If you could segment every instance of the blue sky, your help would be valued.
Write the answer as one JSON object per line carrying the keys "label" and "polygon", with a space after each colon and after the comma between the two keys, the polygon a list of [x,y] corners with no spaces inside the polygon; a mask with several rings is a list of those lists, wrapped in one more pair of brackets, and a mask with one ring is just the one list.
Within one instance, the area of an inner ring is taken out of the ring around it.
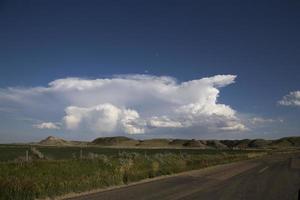
{"label": "blue sky", "polygon": [[[235,117],[246,126],[252,118],[260,118],[261,124],[241,133],[231,133],[219,131],[206,131],[207,126],[183,128],[160,127],[142,134],[135,134],[134,137],[165,137],[230,138],[260,137],[271,138],[292,135],[299,135],[299,106],[295,103],[281,105],[277,102],[291,92],[300,90],[300,56],[300,2],[296,0],[280,1],[77,1],[27,1],[1,0],[0,5],[0,91],[2,96],[8,93],[8,88],[23,88],[26,92],[27,88],[43,87],[47,88],[49,82],[74,76],[82,80],[111,79],[117,75],[132,74],[145,74],[152,77],[168,76],[176,79],[176,88],[183,82],[221,75],[236,75],[235,83],[229,83],[227,87],[217,88],[220,92],[217,103],[230,106],[236,113]],[[67,107],[72,106],[83,108],[91,108],[99,104],[86,105],[81,102],[75,105],[68,101],[57,102],[61,105],[56,111],[31,107],[36,113],[22,109],[28,106],[5,99],[0,101],[1,120],[0,125],[0,139],[4,142],[37,140],[50,134],[68,138],[87,139],[103,135],[127,134],[120,129],[110,134],[105,134],[82,127],[78,130],[68,130],[63,119],[66,115],[65,111]],[[119,106],[136,111],[144,121],[145,113],[140,113],[141,107],[130,107],[125,103],[118,102]],[[37,128],[38,123],[58,123],[60,129]],[[46,106],[53,105],[44,97],[37,100]],[[160,113],[157,117],[168,116],[168,120],[177,121],[169,118],[169,113]],[[110,93],[117,93],[117,88],[111,88]],[[143,84],[145,80],[139,79],[138,84]],[[298,99],[297,94],[289,99]],[[147,109],[155,109],[148,104]],[[133,80],[131,76],[124,80]],[[18,96],[21,100],[25,96]],[[56,95],[52,93],[43,95]],[[97,119],[103,115],[97,115]]]}

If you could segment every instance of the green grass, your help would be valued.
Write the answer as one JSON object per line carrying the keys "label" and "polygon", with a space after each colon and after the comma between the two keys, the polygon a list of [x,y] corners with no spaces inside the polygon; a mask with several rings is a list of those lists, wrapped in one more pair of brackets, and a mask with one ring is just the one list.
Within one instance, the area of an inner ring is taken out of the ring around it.
{"label": "green grass", "polygon": [[28,150],[31,148],[27,145],[0,145],[0,161],[7,161],[17,159],[17,158],[23,156],[24,158],[26,154],[26,150]]}
{"label": "green grass", "polygon": [[91,147],[81,147],[83,148],[77,147],[37,147],[38,150],[42,152],[45,156],[51,159],[68,159],[76,157],[79,158],[80,152],[82,150],[83,155],[86,156],[90,153],[102,154],[110,156],[111,155],[117,155],[120,153],[124,152],[133,153],[137,153],[149,155],[160,153],[169,153],[180,154],[184,153],[189,154],[214,154],[222,152],[226,152],[228,154],[246,153],[250,151],[248,150],[225,150],[203,149],[162,149],[154,148],[156,149],[152,149],[130,148],[122,149],[114,148]]}
{"label": "green grass", "polygon": [[[83,156],[87,156],[89,153],[93,153],[106,155],[110,156],[111,155],[117,155],[123,152],[133,153],[137,153],[149,155],[160,153],[169,153],[180,154],[184,153],[191,154],[214,154],[222,152],[226,152],[227,154],[246,153],[250,150],[227,150],[205,149],[161,149],[157,148],[153,149],[145,148],[122,148],[84,147],[66,147],[44,146],[34,146],[47,157],[46,158],[54,160],[68,159],[79,158],[81,149],[82,150]],[[0,145],[0,161],[11,161],[16,159],[19,157],[25,157],[26,150],[31,150],[29,145]],[[29,156],[32,153],[29,151]]]}
{"label": "green grass", "polygon": [[[79,159],[80,147],[36,147],[49,159],[45,160],[34,159],[30,162],[14,161],[0,162],[0,199],[27,200],[38,198],[52,197],[72,192],[79,192],[116,185],[125,184],[147,178],[176,173],[189,170],[197,169],[213,165],[235,161],[249,158],[249,154],[259,154],[260,152],[225,150],[227,151],[215,150],[179,149],[126,149],[104,148],[90,147],[82,148],[83,155],[83,159]],[[25,150],[29,147],[8,147],[4,149],[2,145],[0,155],[7,153],[6,158],[0,160],[7,160],[10,155],[12,159],[19,154],[23,155]],[[93,160],[89,156],[93,152]],[[11,149],[17,149],[15,152]]]}

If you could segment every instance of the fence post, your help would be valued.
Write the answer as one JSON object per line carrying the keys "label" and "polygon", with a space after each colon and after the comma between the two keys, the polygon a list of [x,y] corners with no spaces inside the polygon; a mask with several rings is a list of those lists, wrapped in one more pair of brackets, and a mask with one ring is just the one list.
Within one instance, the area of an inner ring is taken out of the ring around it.
{"label": "fence post", "polygon": [[83,158],[82,149],[80,149],[80,159],[82,159]]}
{"label": "fence post", "polygon": [[30,161],[29,160],[28,150],[26,150],[26,162]]}

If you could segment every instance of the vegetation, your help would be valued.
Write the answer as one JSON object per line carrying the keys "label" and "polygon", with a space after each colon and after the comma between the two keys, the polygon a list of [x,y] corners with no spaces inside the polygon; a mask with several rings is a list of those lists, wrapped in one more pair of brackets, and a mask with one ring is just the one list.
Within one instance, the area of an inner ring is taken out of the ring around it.
{"label": "vegetation", "polygon": [[283,147],[294,148],[300,147],[300,137],[288,137],[275,140],[254,139],[234,140],[199,140],[191,139],[193,140],[185,139],[165,139],[161,138],[159,139],[137,140],[130,138],[122,136],[114,137],[103,137],[95,139],[91,142],[69,141],[59,138],[51,136],[41,141],[37,144],[47,146],[90,146],[115,147],[150,148],[190,148],[213,149],[238,149],[259,148],[263,149],[270,148],[279,148]]}
{"label": "vegetation", "polygon": [[169,148],[114,148],[94,146],[48,146],[26,145],[0,145],[0,161],[5,161],[24,160],[25,158],[26,150],[29,150],[29,157],[36,157],[34,152],[32,151],[32,147],[40,152],[44,155],[46,159],[51,160],[71,159],[80,158],[80,151],[85,158],[90,153],[101,154],[109,156],[116,156],[121,152],[125,151],[129,153],[137,153],[149,155],[161,153],[168,153],[181,154],[183,153],[191,155],[196,154],[202,155],[203,154],[209,155],[224,152],[228,154],[246,153],[250,150],[232,150],[228,149],[224,150],[214,149],[205,149],[191,148],[187,149],[173,148],[175,149]]}
{"label": "vegetation", "polygon": [[203,140],[163,139],[139,140],[123,137],[119,137],[99,138],[91,142],[69,141],[54,137],[49,137],[39,143],[24,145],[0,145],[0,199],[27,200],[39,198],[53,197],[72,192],[79,192],[116,185],[126,184],[131,182],[162,175],[166,175],[210,166],[224,163],[252,158],[266,154],[267,150],[274,149],[270,152],[282,151],[282,149],[291,150],[296,149],[300,147],[300,137],[289,137],[276,140],[264,140],[260,139],[250,140]]}
{"label": "vegetation", "polygon": [[119,137],[108,137],[98,138],[92,141],[92,145],[110,146],[134,146],[138,144],[140,142],[138,141],[127,137],[121,136],[117,136]]}
{"label": "vegetation", "polygon": [[[197,169],[213,165],[246,159],[260,155],[264,152],[259,151],[215,150],[185,149],[186,150],[174,149],[122,149],[106,148],[88,147],[84,148],[78,147],[41,147],[29,148],[24,146],[19,148],[26,151],[29,150],[31,161],[26,161],[19,159],[12,161],[0,162],[0,199],[6,199],[23,200],[39,198],[52,197],[72,192],[80,192],[98,188],[103,188],[114,185],[126,184],[131,182],[162,175],[172,174],[188,170]],[[7,152],[15,152],[13,151],[6,151],[7,148],[1,148]],[[13,149],[18,147],[10,147]],[[44,156],[44,159],[39,159]]]}
{"label": "vegetation", "polygon": [[31,148],[27,145],[0,145],[0,161],[5,161],[17,159],[26,156],[26,151],[29,151],[30,149]]}

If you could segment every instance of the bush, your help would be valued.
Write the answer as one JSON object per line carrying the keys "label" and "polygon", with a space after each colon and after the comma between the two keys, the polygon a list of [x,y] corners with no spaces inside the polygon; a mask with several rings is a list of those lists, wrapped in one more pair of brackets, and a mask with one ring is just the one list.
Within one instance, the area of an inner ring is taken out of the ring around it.
{"label": "bush", "polygon": [[7,200],[29,200],[34,199],[35,195],[36,197],[38,192],[36,185],[30,180],[24,180],[16,178],[17,177],[11,177],[13,178],[0,179],[0,199]]}

